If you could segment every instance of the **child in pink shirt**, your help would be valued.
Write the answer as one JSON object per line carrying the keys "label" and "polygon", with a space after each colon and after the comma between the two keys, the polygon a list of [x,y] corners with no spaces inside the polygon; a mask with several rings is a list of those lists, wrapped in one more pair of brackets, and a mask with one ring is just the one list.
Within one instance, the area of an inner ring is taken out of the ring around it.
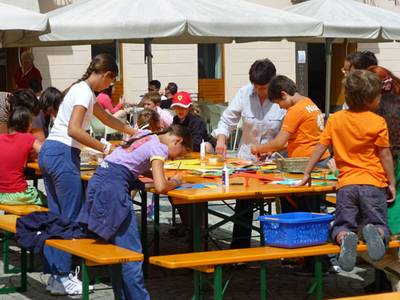
{"label": "child in pink shirt", "polygon": [[160,121],[161,129],[167,128],[171,125],[173,121],[173,117],[168,111],[161,109],[160,105],[161,101],[161,97],[159,93],[157,92],[150,92],[145,94],[142,100],[143,107],[148,109],[152,109],[158,113],[160,117]]}

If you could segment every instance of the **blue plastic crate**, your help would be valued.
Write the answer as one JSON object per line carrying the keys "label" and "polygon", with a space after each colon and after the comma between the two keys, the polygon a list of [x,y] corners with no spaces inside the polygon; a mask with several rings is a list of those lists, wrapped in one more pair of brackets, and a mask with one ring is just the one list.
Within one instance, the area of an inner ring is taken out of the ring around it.
{"label": "blue plastic crate", "polygon": [[262,224],[264,235],[266,245],[287,248],[295,248],[323,244],[327,242],[329,234],[330,221],[334,218],[328,214],[321,214],[305,212],[295,212],[293,213],[287,213],[271,215],[265,215],[258,218]]}

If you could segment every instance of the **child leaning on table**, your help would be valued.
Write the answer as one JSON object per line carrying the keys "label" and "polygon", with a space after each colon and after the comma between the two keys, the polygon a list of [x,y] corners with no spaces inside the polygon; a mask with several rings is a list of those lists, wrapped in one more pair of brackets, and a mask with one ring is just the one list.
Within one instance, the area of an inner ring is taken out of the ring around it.
{"label": "child leaning on table", "polygon": [[368,254],[373,261],[379,261],[385,254],[385,245],[389,240],[389,230],[387,226],[387,202],[393,202],[395,198],[395,180],[393,170],[393,162],[389,142],[387,125],[384,119],[373,112],[379,104],[381,96],[381,81],[377,75],[365,70],[354,70],[343,80],[346,102],[349,106],[349,110],[343,110],[334,114],[329,118],[325,129],[311,156],[300,185],[306,184],[310,179],[311,170],[329,146],[333,144],[334,157],[339,173],[335,220],[331,232],[331,237],[341,248],[338,260],[340,267],[346,271],[350,271],[354,268],[356,261],[356,251],[358,240],[356,232],[361,225],[363,238],[367,244]]}
{"label": "child leaning on table", "polygon": [[[135,212],[130,194],[131,190],[140,188],[139,175],[153,176],[156,193],[165,193],[175,188],[181,184],[180,176],[175,176],[168,179],[164,172],[164,160],[173,159],[190,151],[192,146],[191,133],[186,127],[176,125],[172,126],[156,134],[149,131],[141,131],[123,145],[108,155],[97,169],[88,184],[86,200],[78,222],[88,225],[88,229],[107,241],[118,246],[138,252],[142,252],[140,237],[137,227]],[[144,286],[141,262],[131,262],[122,265],[122,291],[123,299],[150,299],[147,291]],[[112,279],[116,278],[116,267],[111,267]],[[114,294],[116,294],[116,285],[113,281]]]}
{"label": "child leaning on table", "polygon": [[8,133],[0,134],[0,197],[0,204],[20,205],[27,204],[32,204],[43,205],[41,197],[35,187],[27,185],[24,174],[24,168],[32,148],[37,154],[40,150],[42,144],[30,132],[32,120],[32,113],[26,108],[18,106],[14,108],[9,117],[8,124]]}

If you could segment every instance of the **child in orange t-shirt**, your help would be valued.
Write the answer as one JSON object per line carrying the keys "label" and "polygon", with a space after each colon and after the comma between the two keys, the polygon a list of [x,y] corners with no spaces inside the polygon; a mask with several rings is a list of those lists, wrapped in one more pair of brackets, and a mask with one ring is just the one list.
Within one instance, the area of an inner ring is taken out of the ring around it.
{"label": "child in orange t-shirt", "polygon": [[[323,115],[320,110],[311,99],[298,93],[296,85],[292,80],[285,76],[280,75],[275,77],[270,83],[268,90],[269,98],[272,102],[277,103],[282,109],[287,109],[287,113],[284,119],[281,130],[275,138],[267,144],[260,145],[255,145],[251,147],[252,154],[257,155],[278,151],[287,148],[289,157],[307,157],[311,156],[313,148],[318,142],[320,136],[324,128],[324,122]],[[321,160],[325,160],[330,156],[327,150],[321,158]]]}
{"label": "child in orange t-shirt", "polygon": [[333,144],[334,156],[339,172],[335,221],[332,228],[331,237],[342,247],[338,259],[341,268],[346,271],[350,271],[354,268],[356,261],[356,250],[358,238],[355,232],[361,225],[363,237],[367,245],[370,258],[375,261],[380,260],[385,254],[385,245],[389,240],[389,231],[387,225],[387,202],[393,202],[395,198],[395,181],[387,127],[385,120],[373,112],[379,104],[380,100],[382,83],[377,75],[365,70],[354,70],[343,80],[346,102],[350,108],[336,113],[328,119],[327,125],[317,145],[305,170],[304,177],[299,185],[304,185],[310,178],[311,170],[330,145]]}
{"label": "child in orange t-shirt", "polygon": [[[262,155],[266,153],[270,153],[287,148],[289,157],[310,157],[312,153],[313,148],[318,142],[324,126],[324,122],[322,113],[312,100],[298,93],[296,85],[292,80],[285,76],[279,75],[274,78],[270,83],[268,89],[269,98],[272,102],[276,103],[282,108],[287,110],[281,129],[277,136],[267,144],[261,144],[252,146],[251,150],[253,155]],[[291,197],[291,201],[285,198],[281,198],[281,202],[282,212],[304,211],[311,212],[320,212],[320,204],[325,198],[319,195],[313,196],[299,196]],[[326,167],[330,154],[326,150],[317,166]]]}

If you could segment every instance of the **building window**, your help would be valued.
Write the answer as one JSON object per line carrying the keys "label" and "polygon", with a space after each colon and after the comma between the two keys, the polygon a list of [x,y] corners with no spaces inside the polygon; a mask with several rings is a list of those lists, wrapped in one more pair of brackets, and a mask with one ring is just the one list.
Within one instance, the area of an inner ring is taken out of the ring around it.
{"label": "building window", "polygon": [[120,66],[120,45],[118,41],[112,41],[114,42],[98,44],[93,44],[91,48],[91,52],[92,58],[101,53],[106,53],[111,55],[116,61],[118,66],[119,72],[119,76],[118,74],[117,80],[120,80],[121,69]]}
{"label": "building window", "polygon": [[198,44],[198,79],[222,79],[222,46],[219,44]]}

